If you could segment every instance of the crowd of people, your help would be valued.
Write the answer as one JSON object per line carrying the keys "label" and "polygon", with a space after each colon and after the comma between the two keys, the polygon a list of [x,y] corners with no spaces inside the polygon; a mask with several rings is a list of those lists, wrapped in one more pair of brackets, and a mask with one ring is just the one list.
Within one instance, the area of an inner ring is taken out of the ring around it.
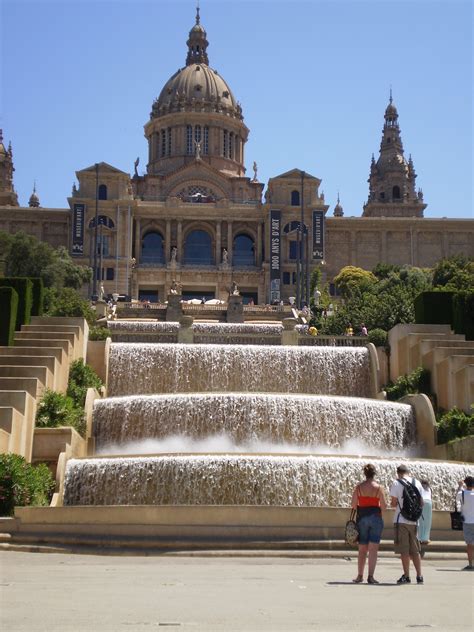
{"label": "crowd of people", "polygon": [[[397,467],[397,475],[389,489],[390,501],[386,500],[383,488],[376,481],[376,468],[371,463],[363,467],[365,479],[354,488],[351,505],[357,516],[356,522],[359,535],[358,540],[358,568],[354,583],[363,583],[366,563],[368,557],[368,567],[367,584],[378,584],[375,575],[379,547],[384,527],[383,513],[389,506],[395,510],[393,517],[395,553],[400,555],[403,573],[397,581],[399,585],[411,583],[410,568],[412,563],[416,573],[416,584],[424,584],[422,570],[422,545],[429,544],[432,519],[432,497],[430,483],[425,479],[419,481],[410,475],[408,467],[402,464]],[[467,548],[468,564],[462,569],[468,571],[474,570],[473,560],[474,542],[474,477],[468,475],[459,485],[455,498],[455,503],[463,518],[463,533]]]}

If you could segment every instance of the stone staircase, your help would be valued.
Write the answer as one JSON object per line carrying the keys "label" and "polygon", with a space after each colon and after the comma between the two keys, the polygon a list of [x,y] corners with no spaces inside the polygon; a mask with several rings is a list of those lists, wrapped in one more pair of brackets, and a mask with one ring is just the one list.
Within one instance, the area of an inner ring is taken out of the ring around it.
{"label": "stone staircase", "polygon": [[402,375],[407,374],[420,366],[430,371],[432,392],[436,394],[438,406],[446,410],[457,407],[468,413],[471,405],[474,401],[474,341],[466,341],[465,336],[453,333],[449,325],[399,324],[389,331],[390,357],[390,379],[394,381]]}
{"label": "stone staircase", "polygon": [[66,392],[70,363],[76,359],[86,357],[88,333],[88,326],[84,318],[59,318],[33,317],[30,325],[23,325],[21,331],[15,332],[14,346],[0,346],[0,453],[12,452],[23,456],[29,462],[33,461],[36,408],[45,388]]}

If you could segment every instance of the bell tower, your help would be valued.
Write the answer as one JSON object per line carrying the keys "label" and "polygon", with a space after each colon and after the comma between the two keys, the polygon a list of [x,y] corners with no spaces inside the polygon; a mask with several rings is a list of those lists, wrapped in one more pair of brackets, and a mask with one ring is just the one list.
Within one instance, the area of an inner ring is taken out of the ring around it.
{"label": "bell tower", "polygon": [[3,130],[0,128],[0,206],[19,206],[16,192],[14,191],[13,182],[13,175],[14,169],[11,142],[6,150],[3,140]]}
{"label": "bell tower", "polygon": [[405,158],[398,120],[398,112],[393,102],[391,90],[389,103],[385,111],[379,157],[377,162],[372,154],[369,180],[369,197],[363,212],[363,217],[423,217],[423,212],[427,205],[423,201],[423,194],[420,188],[416,193],[415,186],[416,175],[411,155],[408,162]]}

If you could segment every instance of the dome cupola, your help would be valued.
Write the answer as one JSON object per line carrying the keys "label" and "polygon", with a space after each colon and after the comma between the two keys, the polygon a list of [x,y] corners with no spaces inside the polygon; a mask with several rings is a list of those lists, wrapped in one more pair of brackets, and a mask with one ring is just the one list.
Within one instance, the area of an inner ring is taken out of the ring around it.
{"label": "dome cupola", "polygon": [[145,134],[149,143],[149,160],[147,168],[148,174],[164,175],[177,169],[197,158],[230,175],[237,176],[245,176],[244,159],[244,145],[248,136],[248,129],[243,122],[242,108],[235,98],[229,86],[216,69],[210,68],[207,50],[209,44],[206,32],[201,23],[198,6],[194,25],[190,30],[187,42],[188,51],[185,66],[177,71],[166,83],[152,106],[149,122],[145,126]]}

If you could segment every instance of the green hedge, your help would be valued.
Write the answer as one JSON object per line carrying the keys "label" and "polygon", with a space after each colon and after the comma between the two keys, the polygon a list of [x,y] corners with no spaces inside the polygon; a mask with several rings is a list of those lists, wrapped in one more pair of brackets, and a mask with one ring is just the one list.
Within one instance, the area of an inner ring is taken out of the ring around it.
{"label": "green hedge", "polygon": [[42,316],[44,309],[44,286],[42,278],[29,277],[32,284],[32,303],[31,316]]}
{"label": "green hedge", "polygon": [[13,287],[0,287],[0,345],[5,346],[13,346],[16,318],[17,318],[18,304],[18,294]]}
{"label": "green hedge", "polygon": [[454,293],[450,292],[438,291],[440,292],[423,292],[417,296],[414,302],[415,314],[415,322],[418,324],[452,324],[453,317],[452,312],[453,299]]}
{"label": "green hedge", "polygon": [[453,326],[455,333],[465,334],[467,340],[474,340],[474,292],[460,292],[455,295],[453,301]]}
{"label": "green hedge", "polygon": [[21,506],[36,505],[45,506],[49,504],[54,490],[55,484],[52,474],[45,463],[34,466],[30,464],[20,455],[10,453],[0,455],[0,516],[8,516],[13,515],[15,506]]}
{"label": "green hedge", "polygon": [[23,277],[0,278],[0,284],[3,286],[13,287],[18,294],[18,308],[15,329],[20,331],[22,323],[26,325],[30,323],[33,298],[33,283],[29,278]]}

